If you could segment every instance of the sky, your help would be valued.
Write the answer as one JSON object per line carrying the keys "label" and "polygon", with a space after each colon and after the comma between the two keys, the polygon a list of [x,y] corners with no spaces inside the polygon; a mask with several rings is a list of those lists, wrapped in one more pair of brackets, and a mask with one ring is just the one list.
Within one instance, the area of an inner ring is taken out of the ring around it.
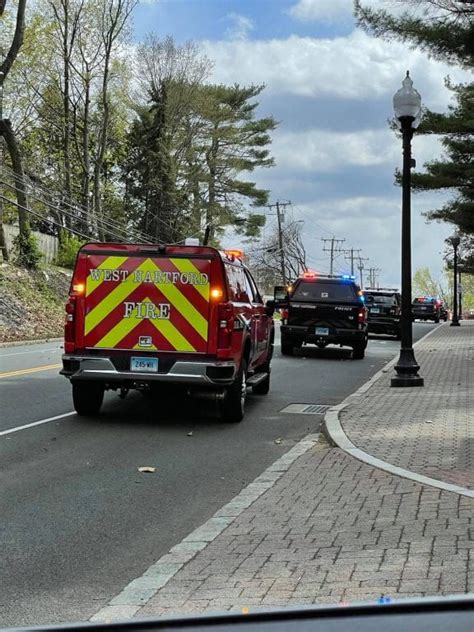
{"label": "sky", "polygon": [[[435,111],[445,111],[452,98],[443,81],[449,75],[454,82],[467,80],[467,74],[454,67],[429,59],[426,54],[398,42],[387,42],[371,37],[355,26],[352,14],[352,0],[143,0],[134,11],[135,36],[138,41],[151,31],[161,36],[172,35],[178,43],[193,39],[214,63],[212,81],[229,84],[266,84],[259,98],[258,116],[273,115],[279,122],[271,148],[276,164],[274,168],[257,170],[249,176],[261,187],[271,191],[271,201],[292,200],[287,219],[304,220],[303,233],[309,267],[325,273],[329,270],[328,254],[324,252],[322,238],[346,239],[341,247],[360,249],[368,267],[380,268],[380,284],[386,287],[400,286],[400,223],[401,191],[394,183],[394,170],[401,165],[401,142],[387,124],[392,115],[392,99],[408,69],[425,105]],[[436,279],[441,275],[444,239],[454,231],[451,225],[425,221],[423,212],[440,206],[449,196],[445,193],[414,194],[412,201],[412,270],[429,267]],[[436,137],[414,136],[413,154],[418,166],[441,155],[442,149]],[[384,6],[399,13],[404,2],[393,0],[367,0],[366,4]],[[336,261],[336,272],[349,272],[349,264],[340,253]],[[240,238],[227,236],[227,245],[238,246]],[[275,220],[268,211],[267,233]]]}

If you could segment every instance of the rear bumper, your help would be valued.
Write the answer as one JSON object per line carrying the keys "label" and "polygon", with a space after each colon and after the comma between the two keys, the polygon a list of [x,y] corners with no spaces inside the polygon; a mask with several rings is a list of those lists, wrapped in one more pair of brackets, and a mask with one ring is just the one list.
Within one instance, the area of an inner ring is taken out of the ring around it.
{"label": "rear bumper", "polygon": [[430,312],[421,312],[417,313],[412,310],[412,319],[427,320],[435,320],[440,317],[440,315],[436,313]]}
{"label": "rear bumper", "polygon": [[128,385],[160,382],[186,385],[213,386],[224,386],[232,384],[235,378],[236,370],[236,364],[232,361],[201,362],[193,361],[176,361],[167,372],[141,372],[118,370],[114,365],[111,359],[107,357],[94,357],[71,354],[62,356],[63,368],[60,373],[72,381],[93,380],[112,384],[124,384]]}
{"label": "rear bumper", "polygon": [[368,325],[369,332],[373,332],[375,333],[379,332],[383,333],[384,332],[395,333],[399,331],[400,327],[400,320],[397,318],[370,318],[369,316]]}
{"label": "rear bumper", "polygon": [[290,335],[311,343],[325,342],[331,344],[343,344],[350,345],[355,343],[364,341],[367,336],[367,329],[353,329],[331,328],[329,335],[325,336],[317,335],[308,330],[307,326],[285,325],[281,325],[281,333],[285,335]]}

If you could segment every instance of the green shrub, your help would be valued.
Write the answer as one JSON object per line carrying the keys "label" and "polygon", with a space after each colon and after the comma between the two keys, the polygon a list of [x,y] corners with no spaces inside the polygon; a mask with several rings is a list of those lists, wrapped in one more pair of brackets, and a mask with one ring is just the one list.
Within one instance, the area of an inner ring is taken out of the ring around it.
{"label": "green shrub", "polygon": [[70,234],[65,234],[61,240],[58,249],[58,253],[55,262],[56,265],[66,268],[74,268],[76,258],[78,250],[85,242]]}
{"label": "green shrub", "polygon": [[38,269],[40,262],[42,258],[42,254],[39,248],[37,240],[30,230],[27,230],[26,232],[18,234],[13,240],[13,255],[16,265],[32,270]]}

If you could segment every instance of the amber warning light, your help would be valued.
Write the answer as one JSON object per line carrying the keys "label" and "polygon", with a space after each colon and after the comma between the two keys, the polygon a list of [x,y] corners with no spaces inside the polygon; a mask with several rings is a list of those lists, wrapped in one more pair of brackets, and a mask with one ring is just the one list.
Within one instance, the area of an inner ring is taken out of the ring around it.
{"label": "amber warning light", "polygon": [[243,251],[238,249],[231,249],[223,251],[228,258],[237,258],[242,259],[244,255]]}
{"label": "amber warning light", "polygon": [[78,284],[73,284],[73,288],[72,288],[74,292],[79,294],[83,294],[85,290],[85,284],[83,283],[76,283]]}

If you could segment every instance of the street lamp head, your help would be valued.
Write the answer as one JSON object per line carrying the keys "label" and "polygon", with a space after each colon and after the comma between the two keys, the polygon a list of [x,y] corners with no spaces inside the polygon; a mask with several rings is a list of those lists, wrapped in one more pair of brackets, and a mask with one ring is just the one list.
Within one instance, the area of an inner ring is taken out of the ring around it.
{"label": "street lamp head", "polygon": [[461,240],[459,235],[456,234],[449,238],[449,240],[451,244],[455,249],[459,247]]}
{"label": "street lamp head", "polygon": [[393,104],[397,125],[401,127],[401,119],[408,118],[412,119],[412,127],[415,128],[419,125],[421,118],[421,97],[418,91],[413,86],[413,82],[409,75],[409,71],[408,70],[406,76],[402,83],[402,88],[397,91],[393,98]]}

